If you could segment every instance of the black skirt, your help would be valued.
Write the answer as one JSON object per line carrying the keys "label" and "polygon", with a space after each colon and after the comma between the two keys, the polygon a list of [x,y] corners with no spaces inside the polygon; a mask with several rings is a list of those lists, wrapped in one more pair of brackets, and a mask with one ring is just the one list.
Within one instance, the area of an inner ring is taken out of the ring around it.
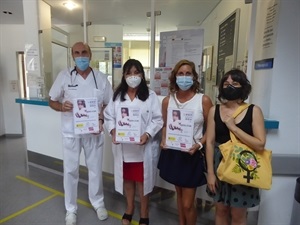
{"label": "black skirt", "polygon": [[180,187],[193,188],[201,186],[206,184],[206,177],[204,173],[205,169],[204,164],[203,157],[200,151],[197,151],[195,154],[191,155],[185,152],[169,149],[164,149],[166,150],[161,150],[158,164],[159,174],[161,178],[168,182]]}

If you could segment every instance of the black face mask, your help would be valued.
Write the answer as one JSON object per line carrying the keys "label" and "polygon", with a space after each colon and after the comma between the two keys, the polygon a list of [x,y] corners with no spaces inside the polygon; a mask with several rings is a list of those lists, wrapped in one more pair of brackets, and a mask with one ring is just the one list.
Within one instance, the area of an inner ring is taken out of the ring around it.
{"label": "black face mask", "polygon": [[231,85],[227,86],[229,87],[223,88],[223,97],[228,100],[236,100],[241,98],[242,92],[242,87],[235,87]]}

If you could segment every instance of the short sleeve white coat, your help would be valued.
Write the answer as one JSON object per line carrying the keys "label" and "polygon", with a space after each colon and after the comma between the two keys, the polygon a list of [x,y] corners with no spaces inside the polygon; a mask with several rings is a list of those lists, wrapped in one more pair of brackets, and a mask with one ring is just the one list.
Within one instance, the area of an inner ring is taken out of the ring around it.
{"label": "short sleeve white coat", "polygon": [[[103,105],[107,105],[111,98],[112,94],[112,88],[108,80],[106,75],[102,73],[98,70],[94,69],[90,72],[86,79],[83,79],[76,71],[71,68],[67,68],[59,73],[50,90],[49,95],[51,100],[56,101],[64,102],[68,100],[72,102],[74,98],[83,98],[96,97],[98,102],[99,112],[102,110]],[[75,137],[73,125],[73,112],[61,112],[62,120],[62,132],[64,137]]]}

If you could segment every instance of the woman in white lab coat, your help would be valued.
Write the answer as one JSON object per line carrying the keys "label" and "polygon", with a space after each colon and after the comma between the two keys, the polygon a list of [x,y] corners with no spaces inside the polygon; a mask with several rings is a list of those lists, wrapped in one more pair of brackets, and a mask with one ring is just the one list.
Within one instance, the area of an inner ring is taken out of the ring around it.
{"label": "woman in white lab coat", "polygon": [[[154,92],[147,87],[144,70],[142,65],[138,60],[130,59],[123,65],[123,74],[121,83],[117,88],[111,100],[106,108],[104,113],[105,123],[105,127],[112,136],[114,161],[114,170],[115,190],[122,194],[124,188],[127,203],[127,207],[122,219],[122,225],[130,225],[134,211],[134,200],[136,186],[139,195],[141,204],[139,224],[145,225],[149,224],[148,206],[149,198],[149,194],[153,189],[156,177],[156,171],[160,148],[159,147],[160,142],[159,133],[163,125],[161,110],[161,105],[157,96]],[[119,122],[119,118],[121,119],[122,111],[125,107],[129,109],[129,123],[132,122],[130,120],[140,121],[140,134],[134,136],[138,138],[132,143],[130,143],[129,133],[138,132],[129,124],[125,124]],[[123,129],[123,141],[121,135],[116,136],[116,129]]]}

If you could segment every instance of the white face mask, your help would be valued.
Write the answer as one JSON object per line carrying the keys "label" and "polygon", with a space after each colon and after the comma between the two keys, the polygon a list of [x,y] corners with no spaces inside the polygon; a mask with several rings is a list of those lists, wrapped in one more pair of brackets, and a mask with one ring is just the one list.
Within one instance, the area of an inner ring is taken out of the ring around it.
{"label": "white face mask", "polygon": [[127,83],[129,87],[134,88],[136,88],[141,82],[141,77],[139,76],[130,76],[126,78],[126,83]]}

